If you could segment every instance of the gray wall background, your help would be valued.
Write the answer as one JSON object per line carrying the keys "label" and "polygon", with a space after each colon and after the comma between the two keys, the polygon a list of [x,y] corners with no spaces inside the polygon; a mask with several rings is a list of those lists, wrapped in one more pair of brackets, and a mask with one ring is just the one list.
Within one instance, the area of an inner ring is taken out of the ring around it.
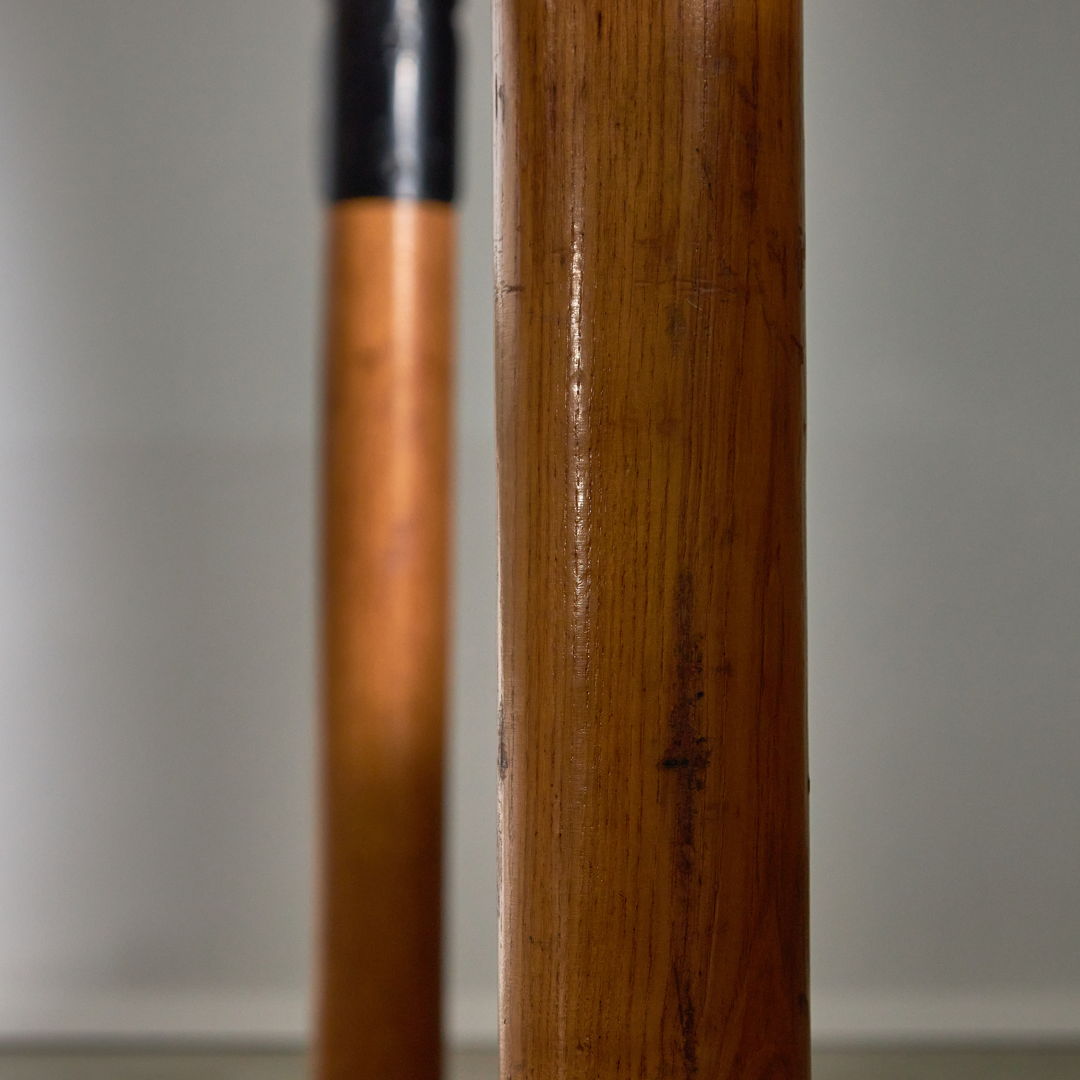
{"label": "gray wall background", "polygon": [[[298,1035],[306,1029],[312,877],[315,401],[320,279],[317,165],[323,3],[288,0],[0,0],[0,1035]],[[811,686],[815,1026],[824,1038],[1080,1036],[1080,437],[1080,5],[1071,0],[807,0],[807,177],[809,264]],[[494,887],[495,537],[491,401],[489,15],[481,0],[464,0],[466,155],[461,267],[458,603],[450,823],[449,1017],[457,1038],[494,1037]]]}

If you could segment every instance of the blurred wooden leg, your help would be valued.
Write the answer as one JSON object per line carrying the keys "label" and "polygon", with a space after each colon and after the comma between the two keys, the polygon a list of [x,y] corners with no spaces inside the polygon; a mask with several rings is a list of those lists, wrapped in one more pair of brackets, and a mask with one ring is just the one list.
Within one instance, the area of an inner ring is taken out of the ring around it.
{"label": "blurred wooden leg", "polygon": [[332,216],[332,304],[326,422],[324,602],[324,813],[320,1039],[321,1080],[355,1080],[357,1076],[433,1080],[439,1069],[442,778],[446,642],[450,277],[453,243],[452,210],[444,205],[363,198],[339,205]]}
{"label": "blurred wooden leg", "polygon": [[443,762],[447,603],[454,213],[450,204],[453,176],[453,47],[449,2],[405,3],[335,0],[336,95],[330,236],[328,337],[324,429],[322,882],[316,1072],[320,1080],[437,1080],[440,1069],[440,961]]}

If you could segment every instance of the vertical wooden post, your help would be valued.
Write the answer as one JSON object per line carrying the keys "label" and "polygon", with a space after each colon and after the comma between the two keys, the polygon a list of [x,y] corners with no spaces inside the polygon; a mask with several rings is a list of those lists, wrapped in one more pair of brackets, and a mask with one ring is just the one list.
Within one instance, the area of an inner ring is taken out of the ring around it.
{"label": "vertical wooden post", "polygon": [[804,1080],[808,1075],[807,934],[807,786],[805,732],[803,260],[800,0],[603,0],[558,5],[542,0],[498,0],[496,13],[497,319],[502,633],[500,838],[502,1080]]}

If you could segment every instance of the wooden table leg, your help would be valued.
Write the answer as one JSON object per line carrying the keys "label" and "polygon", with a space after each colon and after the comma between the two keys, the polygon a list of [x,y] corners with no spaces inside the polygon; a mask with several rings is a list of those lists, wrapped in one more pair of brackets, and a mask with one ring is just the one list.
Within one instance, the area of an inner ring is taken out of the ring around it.
{"label": "wooden table leg", "polygon": [[319,1080],[437,1080],[440,1070],[442,796],[446,663],[453,258],[453,46],[449,0],[416,3],[334,0],[336,95],[330,234],[328,335],[324,429],[322,881],[316,1070]]}
{"label": "wooden table leg", "polygon": [[800,0],[593,0],[589,3],[496,0],[497,370],[501,545],[500,927],[502,1080],[806,1080],[809,1068],[807,982],[807,786],[805,722],[804,427],[801,21]]}

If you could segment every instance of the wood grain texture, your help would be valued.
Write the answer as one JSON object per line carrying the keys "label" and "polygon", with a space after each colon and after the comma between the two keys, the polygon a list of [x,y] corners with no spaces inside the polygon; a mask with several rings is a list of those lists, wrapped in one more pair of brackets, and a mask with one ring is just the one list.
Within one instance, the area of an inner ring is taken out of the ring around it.
{"label": "wood grain texture", "polygon": [[805,678],[803,265],[800,0],[603,0],[558,5],[542,0],[499,0],[496,6],[497,370],[501,553],[500,901],[502,1078],[515,1080],[805,1080],[808,1072]]}
{"label": "wood grain texture", "polygon": [[330,299],[324,432],[323,651],[324,696],[322,901],[316,1073],[320,1080],[436,1080],[440,1063],[441,826],[446,651],[451,309],[453,210],[446,204],[366,199],[340,203],[331,210]]}

